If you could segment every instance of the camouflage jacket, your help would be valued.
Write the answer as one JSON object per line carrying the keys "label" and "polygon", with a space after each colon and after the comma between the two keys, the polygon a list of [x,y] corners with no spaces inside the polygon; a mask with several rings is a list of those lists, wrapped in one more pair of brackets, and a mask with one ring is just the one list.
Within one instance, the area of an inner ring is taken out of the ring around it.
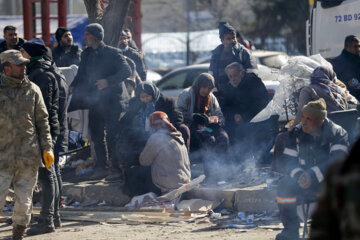
{"label": "camouflage jacket", "polygon": [[26,78],[15,86],[8,84],[4,76],[5,75],[1,75],[0,80],[0,164],[0,168],[6,167],[15,162],[18,166],[43,166],[41,155],[42,150],[52,151],[52,142],[50,133],[50,129],[48,121],[48,115],[40,89]]}
{"label": "camouflage jacket", "polygon": [[337,161],[329,167],[325,180],[324,188],[323,188],[318,201],[318,206],[313,215],[310,235],[310,239],[315,240],[346,240],[351,239],[353,240],[360,239],[360,233],[359,229],[360,223],[360,165],[358,159],[360,152],[360,141],[358,141],[352,150],[348,158],[344,161]]}

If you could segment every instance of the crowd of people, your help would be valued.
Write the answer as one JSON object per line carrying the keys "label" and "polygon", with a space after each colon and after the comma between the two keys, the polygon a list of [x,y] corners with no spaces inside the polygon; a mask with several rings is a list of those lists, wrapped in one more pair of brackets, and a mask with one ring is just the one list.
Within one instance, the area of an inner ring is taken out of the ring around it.
{"label": "crowd of people", "polygon": [[[262,79],[256,74],[257,63],[250,50],[250,44],[244,40],[228,22],[219,22],[220,45],[213,51],[209,72],[200,74],[189,88],[183,90],[176,101],[163,95],[154,83],[146,80],[146,66],[143,53],[135,45],[129,29],[122,30],[117,47],[108,46],[103,42],[104,30],[100,24],[93,23],[86,26],[84,36],[86,47],[83,51],[73,43],[71,31],[64,27],[58,28],[55,35],[57,46],[50,50],[39,37],[27,41],[18,37],[17,29],[11,25],[4,28],[5,41],[0,44],[1,75],[0,82],[0,150],[0,198],[2,207],[10,184],[15,191],[16,199],[13,217],[13,239],[22,239],[31,217],[33,191],[38,180],[42,190],[40,218],[27,231],[27,236],[52,232],[61,227],[61,217],[59,212],[62,186],[61,170],[59,164],[60,156],[67,152],[69,127],[67,113],[78,110],[89,109],[90,138],[95,150],[95,166],[89,178],[95,180],[124,181],[124,191],[131,196],[152,192],[163,195],[191,181],[190,161],[202,161],[207,179],[217,179],[233,177],[216,174],[216,169],[254,159],[256,144],[257,125],[250,122],[271,100]],[[347,36],[343,53],[332,61],[334,69],[324,66],[317,67],[311,75],[311,84],[301,89],[296,119],[290,130],[273,136],[271,146],[275,143],[274,156],[274,169],[285,175],[278,185],[277,200],[284,229],[275,239],[299,239],[299,219],[296,213],[296,205],[301,200],[316,197],[323,182],[327,167],[334,161],[345,157],[350,146],[347,131],[327,118],[327,112],[356,108],[359,98],[360,40],[355,36]],[[77,74],[69,87],[59,67],[66,67],[78,64]],[[320,223],[317,217],[312,232],[316,236],[326,233],[323,227],[331,228],[331,224]],[[329,185],[322,201],[333,196]],[[332,207],[329,203],[319,208],[320,212]],[[344,171],[350,167],[344,163]],[[340,236],[345,227],[337,232]],[[357,163],[350,157],[352,164]],[[70,93],[72,100],[68,103]]]}

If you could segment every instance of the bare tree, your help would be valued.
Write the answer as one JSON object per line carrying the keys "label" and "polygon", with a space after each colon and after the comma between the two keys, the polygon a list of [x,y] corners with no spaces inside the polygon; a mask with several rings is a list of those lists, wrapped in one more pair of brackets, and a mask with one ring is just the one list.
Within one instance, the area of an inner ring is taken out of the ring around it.
{"label": "bare tree", "polygon": [[129,7],[131,0],[108,0],[108,5],[103,8],[100,0],[84,0],[90,23],[97,23],[101,24],[104,28],[105,35],[104,38],[104,42],[108,45],[113,46],[117,46],[121,31],[124,24],[126,20],[126,17],[128,13]]}

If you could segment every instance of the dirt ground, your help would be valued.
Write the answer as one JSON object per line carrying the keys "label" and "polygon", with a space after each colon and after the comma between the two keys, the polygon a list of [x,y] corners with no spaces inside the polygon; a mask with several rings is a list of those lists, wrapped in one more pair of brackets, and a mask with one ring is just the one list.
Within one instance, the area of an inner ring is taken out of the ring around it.
{"label": "dirt ground", "polygon": [[[95,239],[100,240],[119,240],[117,239],[136,240],[185,239],[202,239],[207,240],[211,239],[222,240],[242,239],[253,240],[266,240],[275,239],[276,234],[281,231],[281,224],[275,224],[248,229],[209,230],[213,224],[209,223],[186,223],[182,222],[178,223],[152,224],[131,225],[123,224],[89,223],[73,222],[64,222],[64,226],[60,229],[53,233],[29,237],[25,237],[25,239],[32,240],[91,240]],[[0,226],[0,239],[8,239],[11,235],[11,226],[3,223]]]}

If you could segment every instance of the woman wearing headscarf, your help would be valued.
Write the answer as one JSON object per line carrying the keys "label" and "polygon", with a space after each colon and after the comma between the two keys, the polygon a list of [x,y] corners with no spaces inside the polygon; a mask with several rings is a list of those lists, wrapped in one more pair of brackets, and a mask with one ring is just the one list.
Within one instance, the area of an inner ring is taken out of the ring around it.
{"label": "woman wearing headscarf", "polygon": [[156,111],[161,111],[166,113],[176,129],[177,129],[181,132],[187,147],[189,146],[190,136],[190,132],[187,126],[183,122],[183,117],[181,112],[176,108],[174,100],[173,100],[162,95],[157,87],[151,81],[143,81],[137,86],[135,92],[135,96],[130,100],[128,110],[120,121],[119,126],[117,146],[117,164],[120,167],[126,167],[139,164],[138,162],[139,156],[152,132],[149,123],[149,116]]}
{"label": "woman wearing headscarf", "polygon": [[[149,120],[151,129],[153,133],[148,140],[140,156],[139,160],[142,168],[147,169],[147,174],[136,177],[138,183],[136,186],[148,184],[149,181],[141,181],[146,179],[146,176],[151,176],[152,182],[156,187],[160,189],[162,194],[166,193],[190,182],[191,177],[190,164],[187,148],[181,134],[170,122],[165,112],[157,111],[150,115]],[[149,189],[144,189],[142,193],[146,193]]]}
{"label": "woman wearing headscarf", "polygon": [[336,77],[336,75],[332,68],[325,66],[320,66],[315,69],[311,75],[310,80],[310,85],[305,87],[301,89],[299,97],[298,109],[296,117],[293,126],[295,126],[300,123],[302,114],[299,110],[303,108],[308,102],[316,100],[322,98],[325,100],[328,112],[344,110],[348,110],[348,99],[352,97],[347,93],[345,88],[341,87],[341,83]]}
{"label": "woman wearing headscarf", "polygon": [[[190,142],[191,146],[191,151],[201,150],[205,150],[206,153],[226,154],[229,146],[229,137],[222,127],[224,124],[224,117],[218,102],[212,92],[215,86],[213,75],[206,73],[201,73],[193,84],[193,86],[184,90],[179,96],[177,102],[178,107],[183,114],[185,119],[185,123],[190,127],[190,132],[191,138]],[[202,153],[202,158],[206,158]],[[215,153],[211,151],[215,149]],[[224,156],[220,157],[224,159]],[[209,161],[203,162],[208,163]]]}

